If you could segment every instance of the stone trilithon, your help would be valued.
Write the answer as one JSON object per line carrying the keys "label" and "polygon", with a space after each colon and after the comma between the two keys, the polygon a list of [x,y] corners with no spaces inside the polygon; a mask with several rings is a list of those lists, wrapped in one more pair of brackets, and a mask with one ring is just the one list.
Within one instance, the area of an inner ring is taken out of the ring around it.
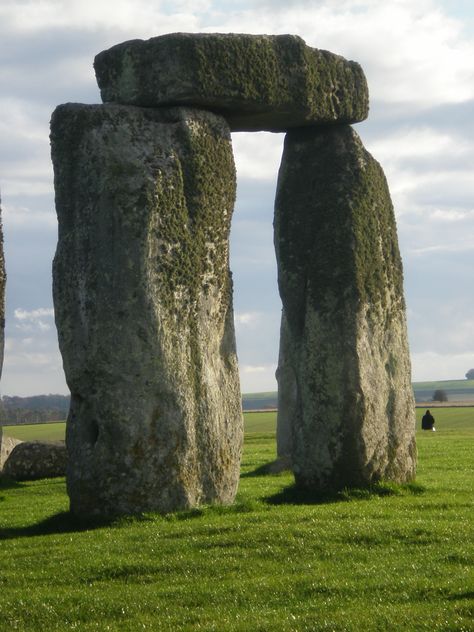
{"label": "stone trilithon", "polygon": [[243,430],[232,309],[232,285],[228,266],[229,230],[235,195],[235,174],[229,131],[288,131],[276,197],[275,238],[283,312],[279,366],[278,454],[291,461],[297,484],[317,491],[389,478],[400,482],[412,478],[415,466],[414,419],[400,261],[393,212],[383,172],[348,125],[365,119],[368,112],[368,91],[363,71],[357,63],[307,46],[301,38],[289,35],[177,34],[121,43],[95,57],[96,76],[105,105],[64,105],[56,109],[51,123],[59,238],[54,265],[54,300],[60,347],[72,397],[67,429],[69,459],[67,482],[72,512],[82,515],[113,515],[152,510],[169,511],[210,502],[231,503],[237,490]]}

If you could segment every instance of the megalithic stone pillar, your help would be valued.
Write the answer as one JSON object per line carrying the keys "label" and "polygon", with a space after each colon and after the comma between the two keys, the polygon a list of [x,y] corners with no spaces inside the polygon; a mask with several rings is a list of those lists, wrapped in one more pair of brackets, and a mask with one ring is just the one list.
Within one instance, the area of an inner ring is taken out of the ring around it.
{"label": "megalithic stone pillar", "polygon": [[365,149],[356,133],[348,125],[290,131],[286,137],[276,196],[275,235],[280,292],[287,321],[288,349],[296,378],[297,392],[293,428],[292,464],[297,485],[318,492],[350,486],[366,485],[381,479],[403,482],[414,478],[416,460],[414,405],[406,328],[402,267],[397,241],[395,220],[386,180],[380,166]]}
{"label": "megalithic stone pillar", "polygon": [[56,319],[65,372],[72,398],[67,425],[68,468],[67,485],[72,512],[81,516],[129,514],[145,511],[165,512],[206,503],[231,503],[235,496],[239,475],[243,427],[232,309],[232,286],[228,261],[228,237],[235,196],[235,173],[229,129],[222,117],[192,109],[170,108],[160,110],[113,105],[94,106],[70,104],[58,107],[52,117],[52,143],[59,235],[54,265],[54,299]]}

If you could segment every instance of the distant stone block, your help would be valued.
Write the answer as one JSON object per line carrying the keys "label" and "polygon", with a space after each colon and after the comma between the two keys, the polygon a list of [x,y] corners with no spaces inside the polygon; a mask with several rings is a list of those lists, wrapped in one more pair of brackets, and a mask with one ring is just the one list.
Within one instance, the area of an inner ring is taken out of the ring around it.
{"label": "distant stone block", "polygon": [[368,89],[364,74],[359,64],[327,51],[310,48],[300,37],[291,35],[204,34],[176,33],[152,38],[148,40],[132,40],[117,45],[98,54],[95,59],[95,70],[103,101],[150,107],[177,105],[193,106],[218,112],[226,118],[232,131],[284,131],[294,127],[335,123],[351,123],[364,120],[368,114]]}
{"label": "distant stone block", "polygon": [[24,441],[26,442],[18,442],[11,450],[4,464],[3,471],[4,476],[13,480],[20,481],[59,477],[66,474],[67,452],[64,441],[58,442]]}

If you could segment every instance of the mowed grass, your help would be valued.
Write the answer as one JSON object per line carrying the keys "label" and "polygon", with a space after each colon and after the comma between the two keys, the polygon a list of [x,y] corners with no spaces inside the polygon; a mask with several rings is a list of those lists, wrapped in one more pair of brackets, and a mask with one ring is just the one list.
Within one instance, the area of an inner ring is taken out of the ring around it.
{"label": "mowed grass", "polygon": [[[3,430],[5,434],[21,440],[42,440],[47,441],[60,440],[64,439],[65,433],[65,422],[57,422],[54,423],[8,426],[4,426]],[[275,432],[276,426],[276,412],[244,413],[245,431],[253,433],[268,433]]]}
{"label": "mowed grass", "polygon": [[310,499],[293,491],[291,474],[261,475],[261,467],[275,456],[275,415],[246,417],[246,436],[240,488],[234,507],[210,507],[163,516],[150,514],[92,528],[73,522],[67,513],[64,479],[5,485],[0,493],[0,630],[176,630],[307,631],[474,630],[474,409],[436,409],[437,433],[418,433],[419,464],[416,484],[404,486],[381,485],[370,492],[355,489],[324,500]]}
{"label": "mowed grass", "polygon": [[63,440],[65,436],[65,422],[52,422],[50,423],[26,425],[4,426],[3,429],[4,434],[24,441],[32,441],[36,440],[43,441],[50,441]]}

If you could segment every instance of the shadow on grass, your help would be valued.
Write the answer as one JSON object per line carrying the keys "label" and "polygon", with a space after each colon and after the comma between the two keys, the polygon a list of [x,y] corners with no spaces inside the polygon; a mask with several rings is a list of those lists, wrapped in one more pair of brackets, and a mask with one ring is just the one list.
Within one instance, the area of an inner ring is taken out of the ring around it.
{"label": "shadow on grass", "polygon": [[18,489],[24,487],[25,485],[24,483],[13,480],[8,478],[4,478],[0,476],[0,492],[3,490]]}
{"label": "shadow on grass", "polygon": [[284,473],[291,473],[291,463],[288,459],[284,457],[280,457],[270,462],[264,464],[260,466],[253,470],[243,473],[241,473],[240,478],[250,478],[263,476],[270,475],[278,475]]}
{"label": "shadow on grass", "polygon": [[294,505],[312,505],[351,501],[354,500],[369,500],[376,497],[399,496],[418,495],[424,493],[425,489],[422,485],[414,482],[405,484],[398,484],[387,482],[380,482],[365,488],[347,488],[338,491],[316,492],[312,490],[303,489],[299,488],[294,484],[285,488],[280,492],[264,499],[268,504],[277,505],[285,504]]}
{"label": "shadow on grass", "polygon": [[447,597],[448,600],[456,601],[459,600],[469,600],[469,601],[474,599],[474,591],[468,591],[460,593],[455,593],[448,596]]}
{"label": "shadow on grass", "polygon": [[22,527],[12,527],[0,528],[0,541],[5,540],[36,536],[53,535],[65,533],[81,532],[100,528],[113,525],[118,519],[88,519],[87,521],[76,517],[69,512],[60,512],[37,523]]}

